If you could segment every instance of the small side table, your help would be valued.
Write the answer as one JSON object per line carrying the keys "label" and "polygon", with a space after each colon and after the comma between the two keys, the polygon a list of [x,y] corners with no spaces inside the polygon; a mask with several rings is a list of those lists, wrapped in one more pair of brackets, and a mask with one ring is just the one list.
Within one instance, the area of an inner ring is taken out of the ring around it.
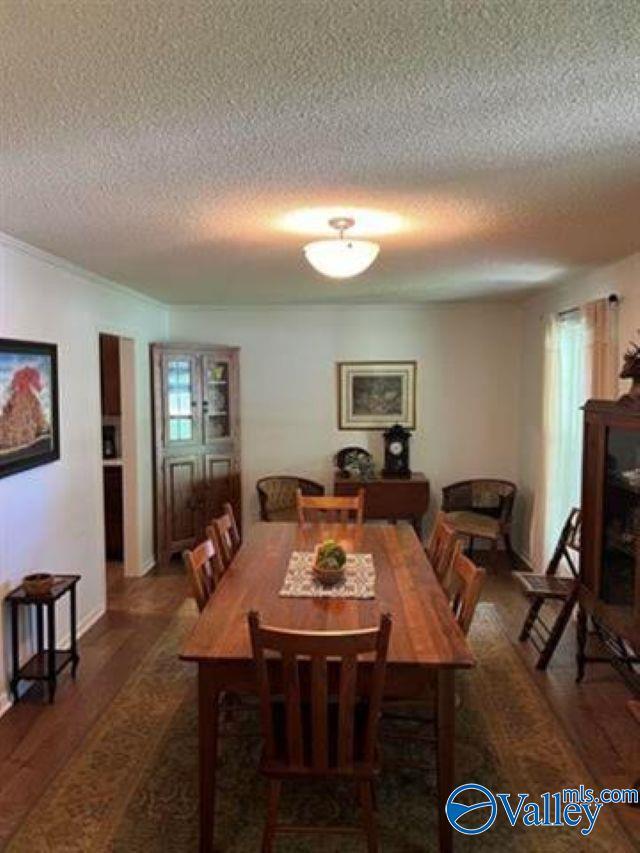
{"label": "small side table", "polygon": [[[49,703],[53,703],[57,684],[57,675],[70,663],[72,677],[75,678],[79,657],[77,650],[76,586],[80,575],[55,575],[52,590],[44,595],[35,596],[27,594],[22,585],[9,593],[6,599],[9,603],[11,610],[12,673],[10,688],[16,703],[18,699],[18,685],[21,680],[38,681],[48,681]],[[37,651],[23,666],[19,665],[18,615],[20,606],[34,606],[36,613]],[[65,650],[56,649],[56,603],[65,593],[69,593],[70,611],[70,648]],[[44,621],[43,616],[45,608],[47,612],[47,644],[45,649],[44,638]]]}

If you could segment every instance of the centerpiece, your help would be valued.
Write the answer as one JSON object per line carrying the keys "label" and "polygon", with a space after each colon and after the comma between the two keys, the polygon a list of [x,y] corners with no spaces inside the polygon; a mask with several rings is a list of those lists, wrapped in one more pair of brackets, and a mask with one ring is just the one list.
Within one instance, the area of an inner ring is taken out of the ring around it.
{"label": "centerpiece", "polygon": [[332,586],[344,579],[345,572],[345,566],[347,558],[346,552],[338,543],[330,539],[316,547],[313,569],[314,574],[319,581],[326,586]]}

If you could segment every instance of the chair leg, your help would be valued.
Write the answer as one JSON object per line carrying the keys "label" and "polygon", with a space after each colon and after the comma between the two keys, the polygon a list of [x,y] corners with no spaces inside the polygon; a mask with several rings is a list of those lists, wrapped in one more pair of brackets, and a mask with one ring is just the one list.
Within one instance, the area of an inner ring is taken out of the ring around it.
{"label": "chair leg", "polygon": [[267,813],[262,842],[262,853],[272,853],[274,839],[276,831],[279,801],[280,797],[282,782],[279,780],[270,780],[269,783]]}
{"label": "chair leg", "polygon": [[513,549],[511,539],[509,533],[504,533],[503,536],[504,541],[505,549],[507,553],[511,564],[513,568],[518,569],[518,564],[516,558],[515,552]]}
{"label": "chair leg", "polygon": [[519,641],[523,642],[529,639],[531,630],[537,618],[543,603],[543,599],[537,597],[532,603],[526,617],[519,637]]}
{"label": "chair leg", "polygon": [[540,670],[545,670],[550,660],[567,625],[577,600],[577,594],[572,593],[564,603],[555,621],[548,638],[536,666]]}
{"label": "chair leg", "polygon": [[368,853],[378,853],[379,849],[379,843],[377,823],[374,811],[373,782],[361,782],[359,785],[359,792],[362,811],[363,826],[367,840],[367,845]]}

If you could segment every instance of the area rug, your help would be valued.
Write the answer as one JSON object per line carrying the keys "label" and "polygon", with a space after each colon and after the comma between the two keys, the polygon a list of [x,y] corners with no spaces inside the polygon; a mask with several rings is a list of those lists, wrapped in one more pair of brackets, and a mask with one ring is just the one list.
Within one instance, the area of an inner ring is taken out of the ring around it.
{"label": "area rug", "polygon": [[[197,812],[195,668],[177,660],[182,640],[196,618],[190,601],[186,603],[64,768],[9,843],[10,853],[154,853],[197,851]],[[457,782],[479,782],[495,792],[538,794],[581,785],[597,788],[565,732],[509,642],[491,605],[479,606],[470,639],[478,660],[477,668],[460,676],[457,745]],[[240,853],[259,850],[265,810],[264,784],[256,772],[259,738],[223,738],[218,778],[216,850]],[[407,853],[437,850],[435,774],[416,770],[389,770],[383,773],[378,788],[382,852]],[[512,829],[502,814],[484,834],[470,837],[454,833],[456,851],[572,851],[579,846],[598,853],[623,853],[637,849],[615,818],[612,806],[604,806],[593,833],[585,840],[576,829],[550,828]],[[300,823],[354,823],[358,817],[352,790],[332,784],[286,786],[281,817]],[[277,842],[277,851],[345,851],[362,851],[365,844],[355,836],[285,836]],[[256,731],[255,721],[240,713],[228,726]]]}

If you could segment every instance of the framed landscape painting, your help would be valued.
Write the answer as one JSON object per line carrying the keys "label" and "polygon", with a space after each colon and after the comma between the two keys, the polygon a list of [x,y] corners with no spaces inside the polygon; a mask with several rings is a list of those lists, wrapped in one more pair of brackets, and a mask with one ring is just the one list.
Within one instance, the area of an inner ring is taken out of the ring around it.
{"label": "framed landscape painting", "polygon": [[338,429],[351,430],[386,429],[396,424],[408,429],[416,429],[416,376],[417,366],[415,361],[403,362],[390,361],[386,362],[338,362]]}
{"label": "framed landscape painting", "polygon": [[57,346],[52,344],[0,339],[0,478],[56,460],[60,457],[59,442],[57,365]]}

